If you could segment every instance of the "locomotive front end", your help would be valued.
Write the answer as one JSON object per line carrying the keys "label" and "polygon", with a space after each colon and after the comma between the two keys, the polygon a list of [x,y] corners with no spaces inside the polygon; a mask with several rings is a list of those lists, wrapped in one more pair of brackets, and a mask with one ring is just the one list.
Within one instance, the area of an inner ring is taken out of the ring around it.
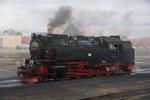
{"label": "locomotive front end", "polygon": [[48,67],[44,64],[40,63],[40,62],[35,60],[31,60],[27,59],[26,61],[25,59],[25,65],[20,65],[22,66],[18,67],[18,78],[20,78],[22,82],[43,82],[48,81],[49,71]]}
{"label": "locomotive front end", "polygon": [[23,62],[25,63],[20,65],[22,66],[18,67],[18,76],[21,80],[23,82],[32,82],[47,81],[48,77],[47,79],[48,73],[48,66],[47,68],[44,58],[43,60],[44,55],[43,50],[44,52],[43,44],[41,42],[41,35],[38,35],[32,34],[32,38],[30,44],[30,52],[31,58],[29,59],[27,59]]}
{"label": "locomotive front end", "polygon": [[33,61],[31,59],[29,63],[29,60],[25,60],[25,65],[20,65],[22,66],[18,67],[18,78],[20,78],[22,82],[37,82],[38,81],[36,76],[35,78],[36,75],[37,77],[37,71],[39,71],[35,68],[37,67],[33,65]]}

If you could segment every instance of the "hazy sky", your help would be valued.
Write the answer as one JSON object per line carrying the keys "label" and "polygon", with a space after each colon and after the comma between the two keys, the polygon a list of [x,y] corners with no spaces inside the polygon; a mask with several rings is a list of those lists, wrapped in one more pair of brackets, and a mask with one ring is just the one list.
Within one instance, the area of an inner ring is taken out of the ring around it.
{"label": "hazy sky", "polygon": [[133,37],[150,36],[150,0],[0,0],[0,29],[8,28],[12,28],[18,31],[20,31],[24,33],[39,32],[46,32],[47,28],[48,20],[54,17],[55,12],[59,9],[59,7],[67,5],[72,7],[72,17],[71,21],[79,28],[80,28],[90,34],[96,33],[94,34],[101,33],[106,34],[106,35],[115,33],[118,34],[124,34],[130,36],[128,37]]}

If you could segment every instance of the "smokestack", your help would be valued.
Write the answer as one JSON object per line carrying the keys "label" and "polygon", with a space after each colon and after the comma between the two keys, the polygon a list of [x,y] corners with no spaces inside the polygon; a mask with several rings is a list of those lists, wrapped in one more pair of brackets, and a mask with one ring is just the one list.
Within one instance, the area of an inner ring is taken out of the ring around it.
{"label": "smokestack", "polygon": [[64,6],[60,7],[58,11],[56,13],[53,19],[50,19],[48,25],[47,24],[47,29],[48,33],[52,33],[55,29],[57,27],[59,27],[63,25],[71,18],[72,12],[71,13],[72,8],[69,6]]}

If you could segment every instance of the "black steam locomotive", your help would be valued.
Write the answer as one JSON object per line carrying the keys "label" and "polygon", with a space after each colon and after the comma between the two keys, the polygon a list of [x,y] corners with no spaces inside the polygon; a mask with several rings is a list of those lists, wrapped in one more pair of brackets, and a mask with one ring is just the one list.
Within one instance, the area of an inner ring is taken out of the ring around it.
{"label": "black steam locomotive", "polygon": [[60,79],[67,80],[73,78],[90,77],[104,75],[110,75],[116,73],[131,73],[133,68],[134,68],[134,49],[133,49],[130,41],[125,41],[121,40],[119,36],[109,36],[111,37],[101,36],[97,37],[91,36],[85,36],[81,35],[77,36],[70,36],[66,35],[54,34],[40,35],[33,33],[32,35],[32,39],[30,45],[30,50],[31,58],[25,60],[25,64],[23,67],[23,65],[18,68],[18,73],[19,79],[20,77],[23,82],[37,82],[48,81],[49,79],[62,80]]}

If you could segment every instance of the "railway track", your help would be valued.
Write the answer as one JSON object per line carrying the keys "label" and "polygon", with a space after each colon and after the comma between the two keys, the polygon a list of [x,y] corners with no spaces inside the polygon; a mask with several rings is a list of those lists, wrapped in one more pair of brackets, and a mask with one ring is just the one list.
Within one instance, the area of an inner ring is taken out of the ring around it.
{"label": "railway track", "polygon": [[94,97],[79,99],[82,100],[142,100],[139,98],[143,98],[144,96],[144,100],[149,100],[150,94],[150,88],[143,88],[145,89],[132,90],[124,91],[116,93],[108,94]]}

